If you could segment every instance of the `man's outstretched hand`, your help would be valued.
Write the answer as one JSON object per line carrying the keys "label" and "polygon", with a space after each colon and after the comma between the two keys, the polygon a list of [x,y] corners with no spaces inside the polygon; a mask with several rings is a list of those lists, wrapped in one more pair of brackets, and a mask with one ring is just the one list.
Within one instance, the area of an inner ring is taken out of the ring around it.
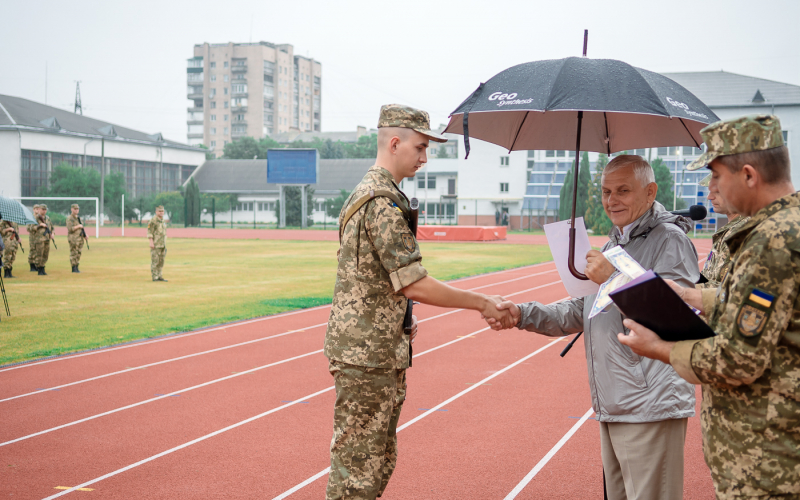
{"label": "man's outstretched hand", "polygon": [[498,297],[500,300],[496,303],[495,308],[506,315],[499,319],[489,315],[485,314],[481,317],[486,320],[488,325],[494,330],[498,331],[515,327],[519,324],[520,318],[520,309],[512,302]]}

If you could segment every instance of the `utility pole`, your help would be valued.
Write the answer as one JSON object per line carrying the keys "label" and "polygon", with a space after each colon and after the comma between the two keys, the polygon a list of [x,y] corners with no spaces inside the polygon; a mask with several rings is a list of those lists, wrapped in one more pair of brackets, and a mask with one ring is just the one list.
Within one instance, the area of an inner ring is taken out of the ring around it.
{"label": "utility pole", "polygon": [[80,81],[76,81],[76,92],[74,108],[74,113],[82,115],[82,105],[80,92],[80,88],[79,86],[81,82]]}

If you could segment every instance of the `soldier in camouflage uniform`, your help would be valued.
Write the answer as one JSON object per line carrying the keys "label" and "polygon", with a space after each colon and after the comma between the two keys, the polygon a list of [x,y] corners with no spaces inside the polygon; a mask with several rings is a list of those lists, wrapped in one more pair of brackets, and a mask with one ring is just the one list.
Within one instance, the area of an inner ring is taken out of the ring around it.
{"label": "soldier in camouflage uniform", "polygon": [[800,499],[800,313],[800,194],[796,193],[791,181],[789,158],[777,117],[766,115],[753,115],[712,124],[700,131],[709,149],[696,161],[712,169],[711,190],[717,190],[733,211],[750,217],[749,221],[727,235],[724,240],[732,255],[730,269],[719,287],[700,290],[674,287],[686,302],[703,311],[717,336],[705,339],[672,343],[662,341],[651,331],[631,321],[626,324],[634,333],[618,338],[637,353],[669,363],[689,382],[702,385],[703,397],[701,418],[705,459],[711,471],[718,499]]}
{"label": "soldier in camouflage uniform", "polygon": [[35,263],[38,271],[38,275],[42,276],[46,276],[45,267],[49,258],[50,243],[54,236],[54,227],[47,213],[47,207],[44,203],[39,206],[39,215],[37,218],[38,225],[33,226],[36,234],[36,259]]}
{"label": "soldier in camouflage uniform", "polygon": [[[30,267],[30,271],[33,272],[39,271],[36,264],[36,243],[37,237],[36,228],[36,224],[28,224],[26,228],[28,232],[29,240],[29,245],[28,260]],[[40,205],[36,203],[33,207],[34,219],[38,220],[40,209]]]}
{"label": "soldier in camouflage uniform", "polygon": [[151,273],[153,281],[167,282],[168,280],[164,279],[162,275],[166,252],[166,224],[163,219],[164,213],[164,206],[157,206],[155,212],[155,216],[151,218],[148,225],[147,234],[151,251]]}
{"label": "soldier in camouflage uniform", "polygon": [[[715,233],[712,238],[713,244],[701,273],[706,281],[698,284],[696,288],[718,288],[730,268],[730,253],[727,246],[723,241],[728,234],[734,232],[749,221],[749,217],[745,217],[732,212],[718,192],[709,192],[708,200],[712,203],[715,213],[727,215],[729,222]],[[699,182],[700,186],[708,187],[711,178],[711,174]]]}
{"label": "soldier in camouflage uniform", "polygon": [[2,254],[2,258],[4,278],[15,278],[12,274],[13,265],[18,247],[17,235],[18,233],[18,227],[16,223],[3,219],[0,215],[0,235],[2,235],[3,244],[4,246]]}
{"label": "soldier in camouflage uniform", "polygon": [[403,178],[410,177],[427,161],[426,149],[430,140],[445,142],[446,138],[430,130],[428,113],[401,105],[386,105],[380,109],[377,160],[343,206],[339,220],[340,236],[337,278],[324,347],[336,388],[333,437],[331,443],[331,466],[326,495],[327,500],[344,499],[373,500],[384,492],[396,464],[397,456],[396,428],[406,391],[405,371],[410,365],[409,339],[403,333],[403,323],[408,299],[421,300],[432,305],[473,309],[510,323],[510,315],[501,313],[495,306],[501,299],[452,288],[430,277],[421,264],[420,250],[408,224],[409,202],[397,185]]}
{"label": "soldier in camouflage uniform", "polygon": [[70,248],[70,262],[73,273],[80,273],[79,268],[80,261],[84,239],[82,231],[84,227],[80,222],[78,217],[79,211],[79,204],[71,204],[71,214],[67,217],[66,224],[68,235],[68,241]]}

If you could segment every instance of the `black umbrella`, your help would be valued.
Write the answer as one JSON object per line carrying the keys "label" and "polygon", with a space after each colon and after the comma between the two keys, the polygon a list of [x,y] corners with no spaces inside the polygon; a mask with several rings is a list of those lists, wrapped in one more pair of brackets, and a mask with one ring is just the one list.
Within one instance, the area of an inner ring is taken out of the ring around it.
{"label": "black umbrella", "polygon": [[3,219],[20,224],[36,224],[33,213],[18,201],[7,197],[0,196],[0,213]]}
{"label": "black umbrella", "polygon": [[480,85],[477,90],[451,113],[446,132],[464,135],[465,151],[468,158],[470,136],[505,147],[509,150],[567,150],[574,146],[576,151],[570,238],[570,271],[577,278],[588,279],[574,268],[574,228],[580,150],[610,154],[629,149],[672,146],[700,146],[703,141],[698,132],[708,124],[718,120],[717,116],[693,94],[669,78],[616,60],[585,58],[586,46],[584,41],[584,56],[524,63],[505,70]]}

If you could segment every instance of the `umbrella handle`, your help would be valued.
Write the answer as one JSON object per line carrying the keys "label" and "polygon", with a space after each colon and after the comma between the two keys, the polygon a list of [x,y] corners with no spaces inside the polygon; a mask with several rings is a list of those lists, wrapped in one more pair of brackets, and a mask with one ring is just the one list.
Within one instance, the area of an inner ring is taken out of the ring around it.
{"label": "umbrella handle", "polygon": [[576,268],[574,264],[575,256],[575,240],[576,242],[575,231],[576,231],[574,227],[570,227],[569,232],[569,243],[568,266],[569,270],[572,275],[576,278],[582,280],[590,280],[587,276],[579,272]]}

